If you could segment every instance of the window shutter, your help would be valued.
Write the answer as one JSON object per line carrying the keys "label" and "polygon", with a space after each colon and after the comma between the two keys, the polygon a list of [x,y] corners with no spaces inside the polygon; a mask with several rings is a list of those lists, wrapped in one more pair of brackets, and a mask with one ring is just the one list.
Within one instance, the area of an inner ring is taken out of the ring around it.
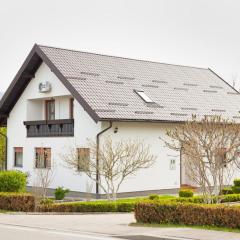
{"label": "window shutter", "polygon": [[45,158],[46,168],[51,168],[51,148],[46,148],[45,151]]}
{"label": "window shutter", "polygon": [[40,165],[39,160],[40,162],[41,152],[42,152],[41,148],[36,148],[35,151],[35,166],[37,169]]}
{"label": "window shutter", "polygon": [[88,148],[79,148],[77,149],[78,157],[78,171],[84,170],[83,169],[83,163],[84,165],[89,164],[90,153],[90,149]]}

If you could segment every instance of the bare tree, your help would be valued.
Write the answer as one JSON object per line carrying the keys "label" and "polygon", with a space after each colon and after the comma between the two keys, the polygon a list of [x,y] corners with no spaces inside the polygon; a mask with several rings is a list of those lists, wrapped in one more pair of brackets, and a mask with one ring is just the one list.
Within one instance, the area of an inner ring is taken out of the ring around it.
{"label": "bare tree", "polygon": [[[136,140],[128,140],[114,141],[109,137],[104,139],[101,146],[97,147],[95,142],[91,141],[90,140],[88,144],[90,149],[90,158],[80,159],[75,149],[73,149],[68,153],[63,155],[63,159],[66,164],[68,168],[73,169],[78,172],[80,168],[87,176],[93,181],[98,183],[100,188],[104,191],[109,199],[115,200],[118,192],[121,185],[129,176],[133,175],[141,169],[145,169],[150,167],[154,164],[156,157],[150,153],[150,146],[145,144],[144,141]],[[96,160],[98,153],[98,161]],[[99,174],[99,178],[96,176]]]}
{"label": "bare tree", "polygon": [[33,191],[36,196],[37,197],[41,199],[44,198],[42,199],[46,198],[47,194],[47,189],[50,185],[53,179],[54,173],[54,172],[53,168],[41,168],[39,169],[35,169],[35,172],[34,177],[35,175],[34,183],[34,187]]}
{"label": "bare tree", "polygon": [[170,148],[181,152],[183,157],[187,175],[194,183],[200,187],[207,202],[212,200],[211,196],[220,194],[224,183],[229,182],[229,179],[232,175],[233,164],[235,166],[239,163],[240,137],[240,125],[226,120],[218,116],[214,117],[206,117],[198,122],[195,116],[192,120],[176,127],[172,130],[167,131],[167,134],[170,140],[165,141],[166,145]]}
{"label": "bare tree", "polygon": [[36,166],[34,169],[33,190],[37,202],[46,199],[47,195],[47,189],[50,185],[53,180],[56,167],[54,160],[51,160],[51,149],[46,149],[42,147],[43,148],[38,149],[36,161]]}

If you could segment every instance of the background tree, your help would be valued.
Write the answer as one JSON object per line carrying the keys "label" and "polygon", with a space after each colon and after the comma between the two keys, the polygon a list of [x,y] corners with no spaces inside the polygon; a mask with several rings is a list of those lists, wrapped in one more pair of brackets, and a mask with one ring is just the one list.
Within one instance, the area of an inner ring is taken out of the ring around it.
{"label": "background tree", "polygon": [[189,178],[200,187],[202,192],[205,197],[206,201],[210,201],[209,196],[219,195],[223,186],[232,174],[232,168],[239,164],[240,136],[240,125],[223,119],[220,117],[207,117],[198,122],[194,116],[192,120],[176,127],[172,130],[167,131],[167,135],[171,138],[165,142],[168,147],[174,150],[181,151],[182,156],[186,170],[186,173]]}
{"label": "background tree", "polygon": [[6,154],[6,140],[4,136],[5,134],[6,136],[6,128],[0,128],[0,170],[3,170],[4,168],[5,163],[6,159],[5,160]]}
{"label": "background tree", "polygon": [[[121,185],[129,176],[133,175],[141,169],[145,169],[150,167],[154,164],[156,157],[150,153],[150,146],[146,145],[144,141],[136,140],[128,140],[114,141],[109,137],[104,139],[103,140],[101,145],[98,150],[96,144],[94,141],[89,141],[90,154],[90,158],[79,158],[76,149],[72,149],[69,153],[63,155],[62,157],[68,168],[73,169],[79,173],[79,169],[86,174],[89,178],[98,183],[100,188],[104,191],[109,199],[115,200],[118,192]],[[96,159],[97,153],[99,161],[98,164]],[[100,175],[98,180],[97,173]]]}

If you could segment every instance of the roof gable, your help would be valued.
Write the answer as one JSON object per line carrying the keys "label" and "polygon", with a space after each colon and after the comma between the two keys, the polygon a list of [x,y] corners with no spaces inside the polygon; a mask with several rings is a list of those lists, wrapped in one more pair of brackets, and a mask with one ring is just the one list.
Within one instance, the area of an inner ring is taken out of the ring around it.
{"label": "roof gable", "polygon": [[[12,83],[0,102],[0,114],[5,115],[9,113],[24,89],[32,78],[42,61],[44,61],[64,85],[95,121],[102,120],[156,121],[163,121],[178,122],[185,121],[191,118],[192,114],[196,114],[200,116],[209,115],[222,115],[228,118],[240,119],[239,112],[239,106],[240,94],[212,71],[208,69],[190,67],[123,58],[56,48],[43,46],[35,45]],[[136,90],[142,90],[155,102],[150,104],[145,102],[136,94]]]}
{"label": "roof gable", "polygon": [[83,107],[95,121],[98,121],[98,116],[90,107],[87,103],[79,94],[67,80],[58,69],[46,55],[39,46],[35,44],[25,61],[12,82],[0,101],[0,123],[6,124],[6,118],[18,100],[24,90],[34,76],[41,63],[44,62],[58,78],[74,97],[78,102],[80,102]]}

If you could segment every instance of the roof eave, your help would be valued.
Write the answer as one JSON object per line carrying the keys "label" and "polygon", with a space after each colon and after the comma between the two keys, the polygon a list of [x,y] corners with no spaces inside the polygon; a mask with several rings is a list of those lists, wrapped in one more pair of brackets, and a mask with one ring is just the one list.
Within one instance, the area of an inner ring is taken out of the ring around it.
{"label": "roof eave", "polygon": [[[84,109],[96,123],[99,121],[99,117],[97,114],[77,91],[68,81],[64,76],[57,68],[53,63],[41,49],[37,44],[35,44],[20,69],[11,83],[7,90],[2,97],[0,101],[0,109],[1,115],[8,115],[18,100],[24,90],[32,78],[42,62],[45,62],[46,64],[51,70],[54,73],[73,96],[81,105]],[[28,72],[27,69],[32,60],[35,65],[30,67],[31,72]]]}
{"label": "roof eave", "polygon": [[170,120],[158,119],[160,120],[154,119],[135,119],[119,118],[100,118],[99,121],[103,121],[104,122],[108,121],[115,122],[140,122],[145,123],[143,122],[152,123],[178,123],[180,124],[185,123],[188,121],[178,120],[180,121],[174,120]]}

